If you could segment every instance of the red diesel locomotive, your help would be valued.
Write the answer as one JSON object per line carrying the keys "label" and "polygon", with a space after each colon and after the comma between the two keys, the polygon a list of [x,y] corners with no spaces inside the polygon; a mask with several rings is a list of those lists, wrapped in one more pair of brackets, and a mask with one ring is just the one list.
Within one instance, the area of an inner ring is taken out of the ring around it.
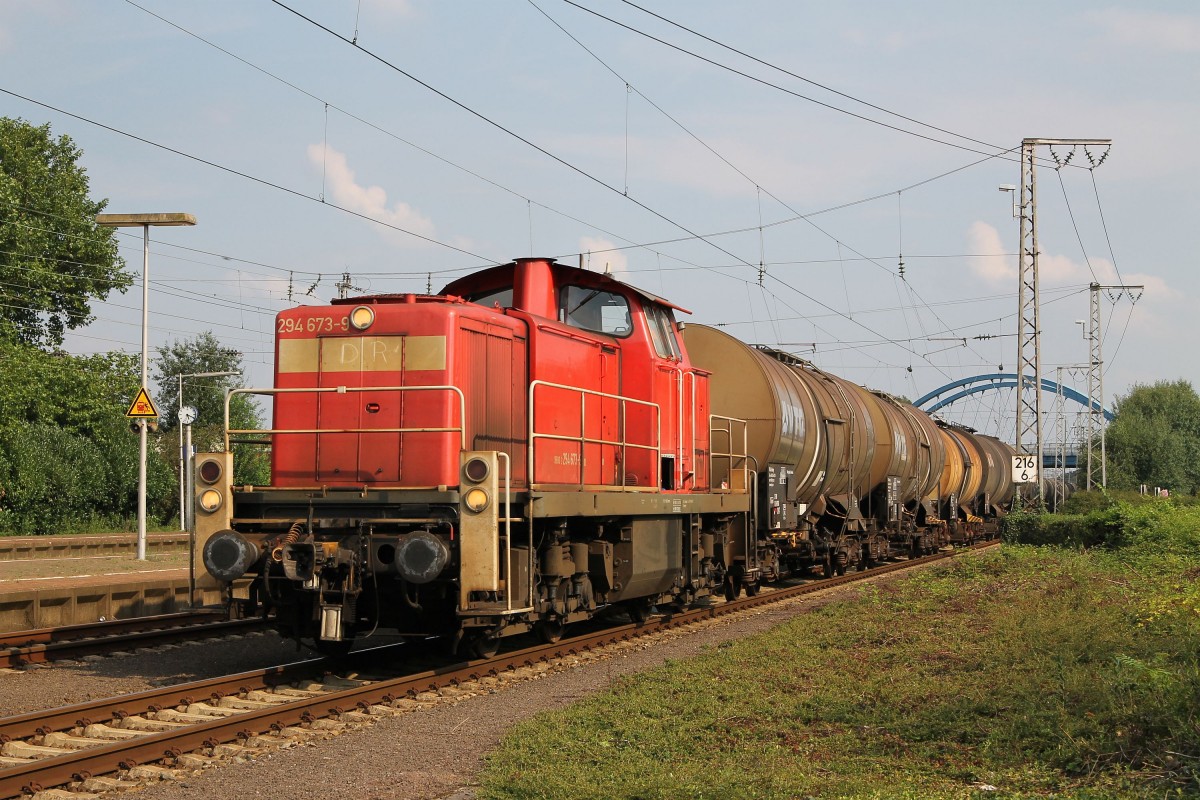
{"label": "red diesel locomotive", "polygon": [[[549,641],[561,635],[564,625],[616,608],[638,620],[657,604],[686,604],[711,593],[755,592],[761,581],[819,567],[829,574],[889,556],[896,547],[917,553],[970,537],[1012,497],[1006,461],[966,428],[946,431],[907,404],[870,393],[778,352],[755,350],[715,330],[676,322],[678,306],[607,276],[531,257],[478,272],[447,285],[438,296],[383,295],[290,309],[278,315],[274,388],[247,391],[271,397],[273,427],[264,431],[227,430],[225,452],[197,455],[196,554],[211,580],[274,610],[281,630],[335,653],[375,630],[448,637],[479,655],[493,651],[501,637],[533,630]],[[231,444],[270,444],[271,486],[233,486]],[[965,443],[948,459],[948,439]]]}

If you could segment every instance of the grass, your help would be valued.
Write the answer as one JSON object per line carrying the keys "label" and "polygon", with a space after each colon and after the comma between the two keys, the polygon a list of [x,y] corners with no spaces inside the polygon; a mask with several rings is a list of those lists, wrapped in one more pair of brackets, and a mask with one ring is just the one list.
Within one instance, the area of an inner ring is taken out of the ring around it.
{"label": "grass", "polygon": [[765,635],[720,645],[702,656],[621,681],[610,691],[519,726],[489,759],[480,796],[490,798],[777,798],[818,797],[892,798],[1157,797],[1200,794],[1200,553],[1190,538],[1200,527],[1200,511],[1171,509],[1167,523],[1191,525],[1178,542],[1136,516],[1131,544],[1121,549],[1073,550],[1007,544],[1001,552],[966,557],[893,584],[863,590],[858,599],[797,618]]}

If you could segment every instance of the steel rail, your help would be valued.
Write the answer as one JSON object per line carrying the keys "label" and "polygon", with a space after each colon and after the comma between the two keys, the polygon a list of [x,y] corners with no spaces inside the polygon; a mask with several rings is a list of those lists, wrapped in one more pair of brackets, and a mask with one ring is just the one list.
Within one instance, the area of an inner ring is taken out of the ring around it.
{"label": "steel rail", "polygon": [[211,637],[261,628],[266,624],[259,618],[232,620],[221,618],[221,612],[200,611],[115,620],[78,625],[7,632],[0,635],[0,668],[10,668],[57,660],[111,652],[129,647],[147,647],[174,641]]}
{"label": "steel rail", "polygon": [[72,625],[19,630],[0,633],[0,647],[18,646],[37,643],[46,643],[91,637],[113,635],[135,630],[210,620],[222,612],[214,611],[186,611],[159,615],[117,619]]}
{"label": "steel rail", "polygon": [[[885,565],[874,569],[779,589],[705,608],[695,609],[521,650],[349,688],[171,730],[55,756],[0,770],[0,798],[12,797],[165,758],[176,758],[185,752],[274,731],[355,710],[369,711],[371,706],[519,668],[776,602],[935,562],[964,551],[958,550]],[[171,687],[49,711],[0,720],[0,741],[31,736],[139,713],[154,712],[171,705],[189,705],[199,698],[215,698],[283,684],[322,670],[331,663],[328,659],[318,659]],[[351,661],[369,661],[405,645],[392,645],[353,653]],[[994,546],[998,542],[984,542],[966,549],[971,550]]]}
{"label": "steel rail", "polygon": [[[175,706],[273,687],[318,673],[330,662],[324,658],[315,658],[267,668],[153,689],[112,698],[105,698],[50,710],[33,712],[0,719],[0,741],[10,741],[123,718]],[[376,648],[365,652],[375,652],[385,648]]]}

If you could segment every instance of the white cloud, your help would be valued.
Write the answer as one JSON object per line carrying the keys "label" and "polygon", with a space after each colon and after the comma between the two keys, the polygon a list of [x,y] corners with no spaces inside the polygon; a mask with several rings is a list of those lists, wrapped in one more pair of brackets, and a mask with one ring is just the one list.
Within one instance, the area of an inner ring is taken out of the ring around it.
{"label": "white cloud", "polygon": [[584,253],[584,267],[597,272],[607,272],[618,278],[623,279],[628,275],[629,267],[625,252],[613,248],[619,247],[614,243],[605,239],[584,236],[580,240],[580,252]]}
{"label": "white cloud", "polygon": [[1103,32],[1108,40],[1118,44],[1149,49],[1161,49],[1183,52],[1200,51],[1200,17],[1193,15],[1174,14],[1152,11],[1135,11],[1111,8],[1089,14],[1091,18]]}
{"label": "white cloud", "polygon": [[1018,276],[1016,258],[1007,255],[998,231],[994,226],[978,221],[971,225],[967,232],[967,251],[973,255],[968,259],[968,264],[973,272],[992,286],[1015,286]]}
{"label": "white cloud", "polygon": [[[1182,296],[1180,292],[1168,285],[1162,278],[1144,273],[1118,273],[1110,260],[1099,258],[1091,258],[1091,270],[1087,265],[1062,254],[1050,254],[1043,251],[1038,258],[1039,280],[1043,286],[1091,283],[1094,279],[1106,285],[1143,285],[1145,298],[1155,300],[1171,300]],[[999,231],[993,226],[978,220],[970,226],[967,232],[967,247],[972,256],[967,260],[972,272],[994,288],[1016,289],[1018,280],[1018,268],[1016,256],[1008,255]]]}
{"label": "white cloud", "polygon": [[311,164],[318,169],[324,167],[325,181],[327,192],[337,204],[353,211],[419,235],[432,237],[435,231],[432,221],[405,202],[396,202],[389,207],[387,193],[381,186],[363,186],[357,182],[355,172],[350,169],[345,154],[319,143],[308,146],[307,154]]}
{"label": "white cloud", "polygon": [[1183,293],[1167,284],[1165,280],[1159,277],[1142,273],[1121,274],[1125,285],[1144,285],[1144,297],[1153,300],[1174,300],[1183,298]]}

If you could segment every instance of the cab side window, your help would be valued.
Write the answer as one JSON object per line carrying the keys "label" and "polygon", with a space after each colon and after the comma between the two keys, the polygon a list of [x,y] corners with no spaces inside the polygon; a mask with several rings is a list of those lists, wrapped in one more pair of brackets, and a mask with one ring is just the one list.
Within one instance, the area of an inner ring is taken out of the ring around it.
{"label": "cab side window", "polygon": [[564,323],[586,330],[605,334],[616,337],[627,337],[632,331],[631,317],[628,301],[622,295],[593,288],[578,286],[567,286],[560,292],[559,319]]}
{"label": "cab side window", "polygon": [[646,310],[646,316],[651,338],[658,356],[675,360],[681,360],[681,351],[675,334],[673,316],[670,310],[657,305],[647,305]]}

